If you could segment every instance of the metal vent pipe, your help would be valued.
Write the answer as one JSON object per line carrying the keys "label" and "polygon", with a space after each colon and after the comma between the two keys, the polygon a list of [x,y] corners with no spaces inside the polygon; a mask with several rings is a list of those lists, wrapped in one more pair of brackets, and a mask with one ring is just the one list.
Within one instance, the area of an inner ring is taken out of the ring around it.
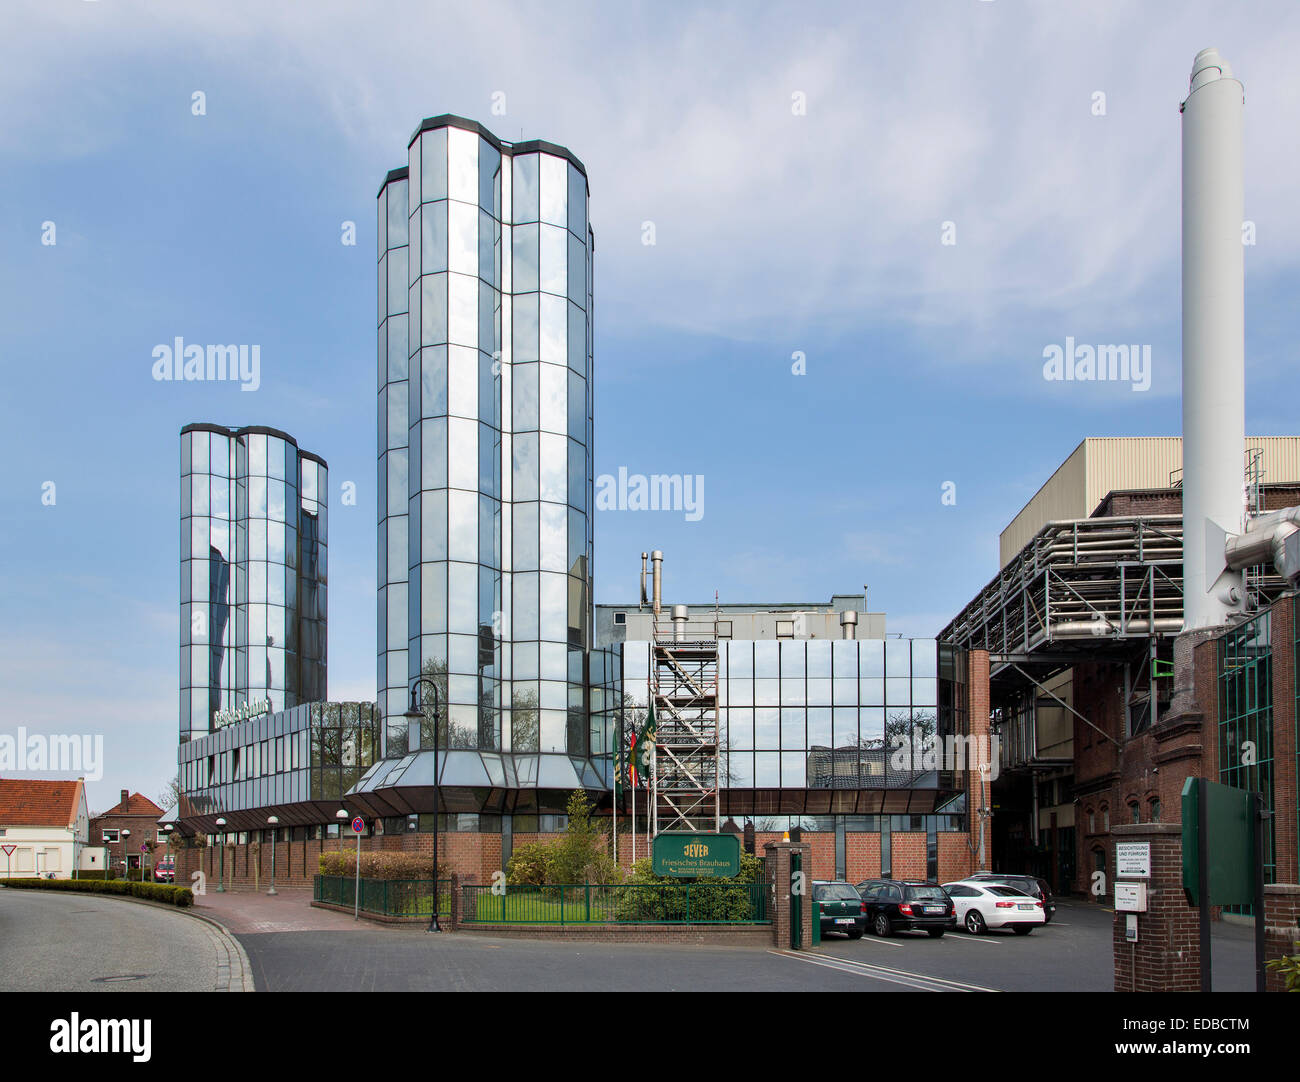
{"label": "metal vent pipe", "polygon": [[842,638],[846,640],[852,640],[856,638],[856,627],[858,620],[858,613],[853,610],[843,610],[840,614],[840,621]]}
{"label": "metal vent pipe", "polygon": [[671,616],[673,627],[673,637],[675,641],[683,641],[686,637],[686,632],[689,615],[688,606],[681,604],[672,605]]}
{"label": "metal vent pipe", "polygon": [[660,615],[662,600],[662,574],[663,552],[655,549],[651,554],[652,568],[652,610],[655,616]]}

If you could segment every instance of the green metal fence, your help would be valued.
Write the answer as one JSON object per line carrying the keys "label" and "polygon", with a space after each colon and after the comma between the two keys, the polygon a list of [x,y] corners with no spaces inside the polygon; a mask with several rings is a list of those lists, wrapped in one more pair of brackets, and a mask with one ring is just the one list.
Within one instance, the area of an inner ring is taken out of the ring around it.
{"label": "green metal fence", "polygon": [[[431,917],[434,896],[434,880],[383,880],[362,878],[360,882],[361,892],[359,909],[363,912],[386,916]],[[356,899],[355,889],[356,881],[353,876],[330,876],[317,874],[314,878],[313,900],[354,908]],[[438,885],[439,916],[450,915],[451,879],[442,879]]]}
{"label": "green metal fence", "polygon": [[630,923],[682,924],[767,924],[766,892],[764,883],[684,883],[676,884],[625,884],[513,885],[495,889],[490,886],[466,885],[462,887],[460,922],[467,924],[607,924]]}

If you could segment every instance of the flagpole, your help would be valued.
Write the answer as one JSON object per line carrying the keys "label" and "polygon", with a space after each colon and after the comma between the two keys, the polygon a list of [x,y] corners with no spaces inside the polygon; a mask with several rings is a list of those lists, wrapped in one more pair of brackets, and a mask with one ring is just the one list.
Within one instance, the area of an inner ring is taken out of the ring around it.
{"label": "flagpole", "polygon": [[617,813],[620,794],[619,792],[621,760],[622,714],[620,710],[614,761],[612,833],[612,847],[613,859],[616,870],[618,866],[617,831]]}

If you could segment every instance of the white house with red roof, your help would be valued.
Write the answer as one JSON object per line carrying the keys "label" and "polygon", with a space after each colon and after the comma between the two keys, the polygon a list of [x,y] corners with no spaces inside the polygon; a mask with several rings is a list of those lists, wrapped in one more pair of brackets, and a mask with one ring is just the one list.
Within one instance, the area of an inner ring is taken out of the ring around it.
{"label": "white house with red roof", "polygon": [[[103,850],[89,847],[89,818],[84,782],[0,778],[0,875],[28,878],[51,875],[56,878],[71,878],[74,870],[95,866],[88,862]],[[102,854],[97,866],[102,867]]]}

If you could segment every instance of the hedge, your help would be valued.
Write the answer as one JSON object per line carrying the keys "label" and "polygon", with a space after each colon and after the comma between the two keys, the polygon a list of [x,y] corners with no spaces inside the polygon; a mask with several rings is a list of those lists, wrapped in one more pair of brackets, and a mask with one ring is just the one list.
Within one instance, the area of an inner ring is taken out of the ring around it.
{"label": "hedge", "polygon": [[[432,857],[428,855],[398,852],[362,852],[360,870],[362,879],[387,880],[429,880],[434,878]],[[319,857],[319,874],[330,876],[356,876],[356,854],[354,850],[322,852]],[[446,878],[451,874],[448,866],[443,864],[438,878]]]}
{"label": "hedge", "polygon": [[180,907],[189,907],[193,905],[193,894],[190,888],[172,885],[120,880],[102,880],[84,879],[52,880],[37,878],[0,879],[0,885],[8,888],[65,891],[126,895],[162,902]]}

